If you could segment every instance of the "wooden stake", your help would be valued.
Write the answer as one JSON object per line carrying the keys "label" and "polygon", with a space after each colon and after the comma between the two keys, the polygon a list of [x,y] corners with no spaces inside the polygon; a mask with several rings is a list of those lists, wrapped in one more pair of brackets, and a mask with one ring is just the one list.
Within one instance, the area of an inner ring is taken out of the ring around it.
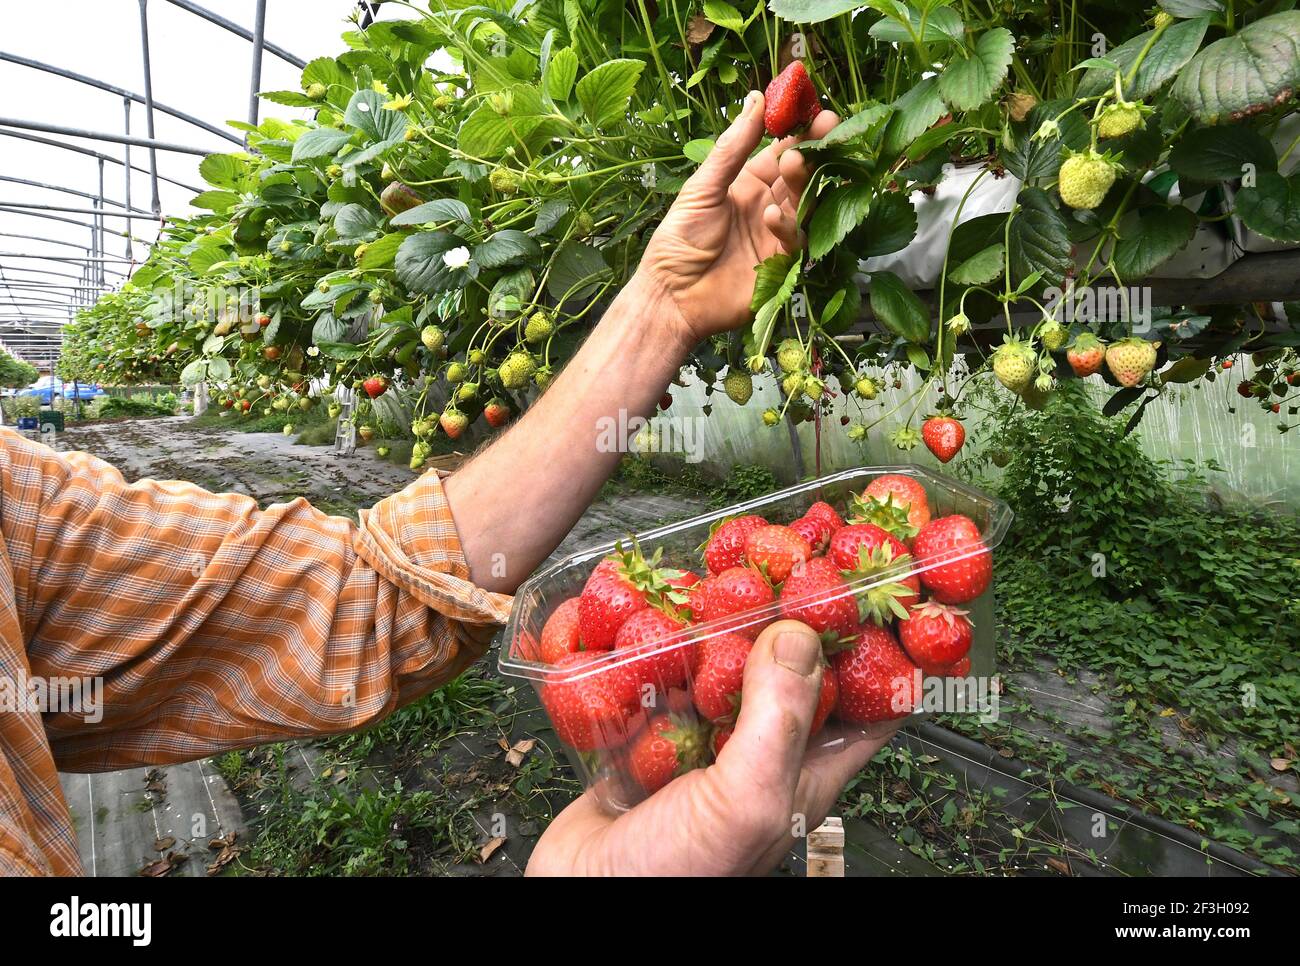
{"label": "wooden stake", "polygon": [[821,826],[809,833],[807,837],[807,877],[845,877],[845,868],[843,852],[845,839],[842,821],[839,817],[828,817]]}

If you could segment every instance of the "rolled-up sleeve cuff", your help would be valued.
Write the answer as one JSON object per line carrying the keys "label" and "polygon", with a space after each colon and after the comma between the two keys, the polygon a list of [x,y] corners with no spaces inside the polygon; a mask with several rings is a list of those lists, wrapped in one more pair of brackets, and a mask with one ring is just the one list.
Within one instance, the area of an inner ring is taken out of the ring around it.
{"label": "rolled-up sleeve cuff", "polygon": [[504,624],[513,602],[512,596],[483,590],[472,583],[460,541],[438,472],[428,472],[403,490],[383,500],[370,509],[360,511],[354,550],[384,579],[404,589],[427,606],[453,620],[474,625]]}

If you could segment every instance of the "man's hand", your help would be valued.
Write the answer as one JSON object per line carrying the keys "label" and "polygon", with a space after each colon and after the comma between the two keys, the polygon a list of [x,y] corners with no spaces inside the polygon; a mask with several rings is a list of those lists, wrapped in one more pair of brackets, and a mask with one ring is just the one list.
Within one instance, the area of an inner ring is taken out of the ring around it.
{"label": "man's hand", "polygon": [[[792,252],[803,246],[803,238],[797,222],[797,208],[810,173],[801,153],[790,150],[800,139],[794,136],[774,142],[750,160],[749,156],[764,136],[764,102],[762,93],[751,92],[740,115],[718,139],[707,159],[684,186],[648,245],[638,272],[666,292],[678,309],[690,344],[740,325],[750,318],[749,304],[758,263],[778,252]],[[815,139],[824,135],[840,121],[831,111],[821,111],[807,133]]]}
{"label": "man's hand", "polygon": [[[797,845],[798,835],[819,826],[843,788],[888,740],[901,722],[881,726],[869,737],[846,733],[839,747],[804,760],[822,674],[820,640],[809,627],[794,621],[781,621],[767,628],[756,641],[745,668],[744,700],[735,730],[713,766],[681,776],[647,800],[616,819],[601,811],[590,791],[558,815],[537,844],[527,869],[530,875],[743,875],[769,872]],[[813,740],[818,745],[828,738],[824,733]]]}

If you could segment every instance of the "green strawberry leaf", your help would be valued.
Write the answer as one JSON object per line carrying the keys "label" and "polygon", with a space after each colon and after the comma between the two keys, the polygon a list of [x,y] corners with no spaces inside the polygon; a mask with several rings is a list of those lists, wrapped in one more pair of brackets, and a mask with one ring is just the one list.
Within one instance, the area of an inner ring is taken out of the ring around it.
{"label": "green strawberry leaf", "polygon": [[310,129],[302,134],[294,143],[291,160],[295,163],[333,155],[350,140],[350,135],[346,132],[330,127]]}
{"label": "green strawberry leaf", "polygon": [[873,187],[869,184],[847,184],[832,189],[821,196],[808,228],[808,251],[811,258],[820,259],[843,240],[867,215],[872,201]]}
{"label": "green strawberry leaf", "polygon": [[392,226],[418,225],[449,221],[459,221],[466,224],[472,224],[472,215],[467,205],[459,199],[443,198],[423,203],[398,214],[389,219]]}
{"label": "green strawberry leaf", "polygon": [[[1207,124],[1217,124],[1272,108],[1279,97],[1289,97],[1300,84],[1300,11],[1291,10],[1260,19],[1211,44],[1195,56],[1178,75],[1171,94],[1198,120]],[[1180,23],[1166,32],[1170,33],[1185,25]],[[1184,24],[1204,23],[1203,19]]]}
{"label": "green strawberry leaf", "polygon": [[1247,165],[1252,166],[1257,173],[1277,171],[1277,155],[1273,145],[1262,135],[1249,127],[1235,126],[1230,128],[1218,127],[1201,128],[1186,133],[1170,151],[1169,164],[1182,180],[1207,182],[1236,180],[1247,172]]}
{"label": "green strawberry leaf", "polygon": [[1005,263],[1005,246],[1001,243],[994,243],[950,270],[948,278],[953,282],[960,285],[984,285],[998,278],[1003,274]]}
{"label": "green strawberry leaf", "polygon": [[548,96],[555,101],[566,101],[571,93],[578,69],[578,56],[572,48],[566,47],[552,53],[546,68],[543,83]]}
{"label": "green strawberry leaf", "polygon": [[1072,265],[1070,257],[1070,242],[1065,221],[1046,192],[1040,188],[1032,187],[1021,191],[1017,199],[1017,207],[1008,230],[1010,264],[1013,278],[1018,280],[1038,270],[1049,284],[1059,285]]}
{"label": "green strawberry leaf", "polygon": [[1196,233],[1198,222],[1197,214],[1180,205],[1170,206],[1155,205],[1140,209],[1124,219],[1119,230],[1119,238],[1114,249],[1112,260],[1119,277],[1125,281],[1142,279],[1183,249]]}
{"label": "green strawberry leaf", "polygon": [[794,23],[811,24],[822,22],[863,6],[862,0],[768,0],[768,9],[776,16],[783,20]]}
{"label": "green strawberry leaf", "polygon": [[469,265],[456,270],[446,264],[443,257],[446,253],[460,247],[466,247],[466,243],[456,235],[446,231],[419,232],[409,237],[401,244],[395,257],[395,268],[398,281],[411,291],[426,294],[434,294],[466,285],[474,275]]}
{"label": "green strawberry leaf", "polygon": [[870,278],[869,299],[872,311],[890,333],[908,342],[921,344],[928,341],[930,333],[930,313],[921,301],[894,272],[887,271],[872,272]]}
{"label": "green strawberry leaf", "polygon": [[1247,227],[1268,238],[1279,241],[1300,242],[1300,172],[1287,177],[1272,172],[1258,175],[1255,186],[1241,189],[1237,194],[1235,209],[1238,216]]}
{"label": "green strawberry leaf", "polygon": [[486,241],[476,247],[473,254],[474,261],[482,268],[496,268],[540,261],[542,254],[541,245],[525,232],[513,229],[506,229],[497,232]]}
{"label": "green strawberry leaf", "polygon": [[576,95],[585,115],[595,127],[600,128],[622,119],[626,112],[632,94],[645,67],[645,61],[622,58],[603,63],[588,73],[576,85]]}
{"label": "green strawberry leaf", "polygon": [[[1118,64],[1124,81],[1125,96],[1132,100],[1139,100],[1150,96],[1176,77],[1175,92],[1186,76],[1185,68],[1199,50],[1209,23],[1208,17],[1201,17],[1171,25],[1147,51],[1154,32],[1149,30],[1125,42],[1108,53],[1108,58]],[[1093,68],[1085,73],[1079,84],[1077,97],[1092,97],[1111,89],[1114,84],[1115,70],[1111,68]],[[1133,63],[1144,50],[1145,55],[1135,77],[1129,82],[1128,75]]]}
{"label": "green strawberry leaf", "polygon": [[894,113],[885,129],[882,149],[882,153],[890,157],[897,156],[914,140],[932,126],[947,110],[934,77],[929,77],[914,85],[894,102]]}
{"label": "green strawberry leaf", "polygon": [[987,102],[1004,81],[1011,63],[1015,44],[1014,35],[1004,27],[997,27],[985,32],[977,39],[971,56],[953,61],[938,78],[939,91],[946,102],[956,110],[972,110]]}

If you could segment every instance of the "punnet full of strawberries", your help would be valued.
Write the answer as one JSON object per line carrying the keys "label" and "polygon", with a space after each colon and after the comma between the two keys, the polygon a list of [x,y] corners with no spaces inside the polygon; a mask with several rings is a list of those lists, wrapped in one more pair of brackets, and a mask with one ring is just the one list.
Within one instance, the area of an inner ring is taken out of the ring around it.
{"label": "punnet full of strawberries", "polygon": [[788,504],[772,505],[769,518],[756,512],[728,514],[713,521],[703,542],[692,552],[672,554],[631,541],[620,543],[563,599],[548,597],[539,632],[516,634],[515,655],[544,669],[533,677],[554,730],[590,778],[615,776],[620,798],[630,804],[658,790],[680,774],[711,763],[729,738],[742,705],[745,664],[755,640],[767,625],[784,618],[804,622],[822,637],[824,660],[822,688],[810,745],[815,745],[828,722],[853,729],[906,717],[919,707],[923,680],[969,676],[974,627],[969,605],[991,588],[993,555],[976,520],[959,512],[940,512],[915,474],[881,473],[834,504],[817,498],[796,516]]}

